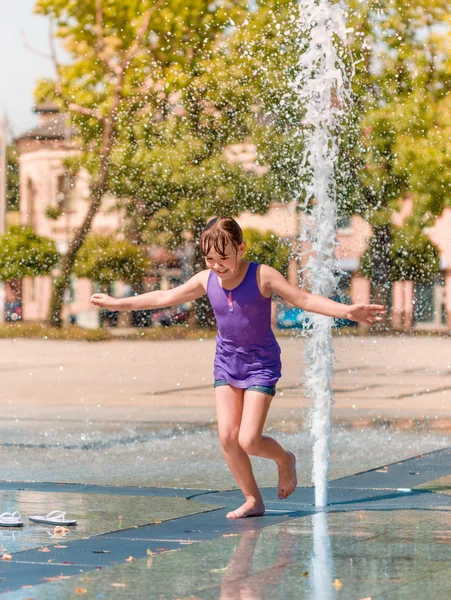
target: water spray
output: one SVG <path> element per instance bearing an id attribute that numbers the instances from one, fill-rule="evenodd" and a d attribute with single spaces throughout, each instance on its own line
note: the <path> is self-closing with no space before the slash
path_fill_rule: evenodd
<path id="1" fill-rule="evenodd" d="M 351 103 L 351 88 L 346 61 L 347 51 L 345 11 L 339 4 L 333 4 L 327 0 L 301 0 L 299 4 L 298 41 L 300 52 L 296 78 L 292 85 L 296 96 L 299 109 L 304 112 L 305 131 L 303 137 L 305 144 L 300 176 L 307 181 L 301 208 L 308 211 L 307 226 L 300 236 L 301 243 L 309 245 L 306 275 L 312 293 L 330 297 L 336 289 L 338 281 L 334 274 L 336 241 L 337 200 L 335 176 L 339 155 L 338 136 Z M 315 489 L 315 504 L 319 507 L 327 506 L 327 481 L 331 424 L 332 386 L 332 319 L 321 315 L 309 314 L 311 326 L 306 352 L 307 365 L 306 376 L 307 396 L 312 399 L 311 425 L 313 440 L 313 465 L 312 478 Z"/>

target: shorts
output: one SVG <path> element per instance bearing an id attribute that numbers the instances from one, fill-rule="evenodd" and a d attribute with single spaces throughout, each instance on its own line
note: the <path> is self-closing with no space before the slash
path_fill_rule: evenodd
<path id="1" fill-rule="evenodd" d="M 246 390 L 255 391 L 261 392 L 267 395 L 274 396 L 276 393 L 276 386 L 252 385 L 247 388 L 245 388 Z M 230 384 L 224 379 L 219 379 L 214 382 L 214 388 L 222 386 L 226 386 Z"/>

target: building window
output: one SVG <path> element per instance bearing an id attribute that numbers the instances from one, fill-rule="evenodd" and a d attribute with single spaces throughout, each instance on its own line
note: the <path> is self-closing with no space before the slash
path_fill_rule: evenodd
<path id="1" fill-rule="evenodd" d="M 31 179 L 28 177 L 27 184 L 27 208 L 28 224 L 31 228 L 35 229 L 36 225 L 36 194 L 35 187 Z"/>
<path id="2" fill-rule="evenodd" d="M 31 302 L 35 302 L 36 300 L 36 281 L 34 277 L 33 277 L 29 279 L 30 283 L 30 300 Z"/>
<path id="3" fill-rule="evenodd" d="M 415 283 L 414 288 L 414 321 L 417 323 L 426 323 L 433 324 L 437 326 L 446 325 L 446 304 L 445 299 L 444 276 L 438 276 L 432 281 L 424 283 Z"/>
<path id="4" fill-rule="evenodd" d="M 65 185 L 65 174 L 61 174 L 57 176 L 57 183 L 56 200 L 58 209 L 64 209 L 65 207 L 66 192 Z"/>
<path id="5" fill-rule="evenodd" d="M 337 230 L 342 231 L 350 231 L 352 228 L 352 220 L 351 216 L 342 216 L 337 218 Z"/>

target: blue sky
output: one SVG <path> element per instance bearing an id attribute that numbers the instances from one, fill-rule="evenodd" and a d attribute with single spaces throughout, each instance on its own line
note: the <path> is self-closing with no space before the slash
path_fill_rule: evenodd
<path id="1" fill-rule="evenodd" d="M 37 122 L 37 116 L 32 113 L 32 107 L 34 103 L 33 92 L 36 80 L 42 77 L 53 77 L 53 66 L 51 62 L 27 50 L 21 32 L 25 33 L 28 43 L 38 50 L 44 53 L 48 52 L 48 22 L 46 18 L 33 14 L 34 0 L 0 0 L 1 7 L 0 32 L 0 113 L 6 112 L 10 122 L 12 132 L 17 135 L 34 126 Z"/>

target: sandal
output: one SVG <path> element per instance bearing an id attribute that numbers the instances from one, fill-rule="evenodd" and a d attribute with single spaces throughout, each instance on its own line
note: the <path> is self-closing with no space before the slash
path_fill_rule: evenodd
<path id="1" fill-rule="evenodd" d="M 17 510 L 13 513 L 6 512 L 0 515 L 0 527 L 21 527 L 25 524 L 21 520 L 20 514 Z"/>
<path id="2" fill-rule="evenodd" d="M 77 524 L 77 521 L 73 519 L 65 519 L 65 512 L 57 510 L 51 512 L 44 516 L 37 515 L 28 517 L 30 521 L 38 523 L 45 523 L 47 524 L 72 526 Z"/>

